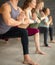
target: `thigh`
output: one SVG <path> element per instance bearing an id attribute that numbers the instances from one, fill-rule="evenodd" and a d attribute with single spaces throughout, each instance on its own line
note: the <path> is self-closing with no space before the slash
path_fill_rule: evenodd
<path id="1" fill-rule="evenodd" d="M 50 28 L 44 27 L 39 27 L 40 34 L 41 33 L 47 33 L 49 29 Z"/>
<path id="2" fill-rule="evenodd" d="M 44 36 L 48 36 L 48 34 L 49 28 L 45 27 L 44 28 Z"/>
<path id="3" fill-rule="evenodd" d="M 53 27 L 51 27 L 53 26 L 49 27 L 49 32 L 52 32 L 53 31 Z"/>
<path id="4" fill-rule="evenodd" d="M 34 34 L 39 33 L 39 29 L 33 28 L 27 28 L 28 34 L 29 36 L 36 35 Z"/>
<path id="5" fill-rule="evenodd" d="M 40 32 L 40 33 L 44 33 L 44 27 L 40 27 L 38 28 Z"/>
<path id="6" fill-rule="evenodd" d="M 24 29 L 16 27 L 12 27 L 8 32 L 0 36 L 3 38 L 14 38 L 21 37 L 22 33 L 23 33 Z"/>

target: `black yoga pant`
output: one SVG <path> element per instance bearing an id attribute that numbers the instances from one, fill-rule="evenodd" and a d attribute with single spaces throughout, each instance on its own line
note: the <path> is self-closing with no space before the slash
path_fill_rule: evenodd
<path id="1" fill-rule="evenodd" d="M 12 27 L 8 32 L 4 34 L 0 34 L 0 39 L 7 38 L 16 38 L 21 37 L 21 41 L 23 48 L 23 53 L 24 55 L 29 53 L 28 48 L 28 33 L 26 29 L 24 29 L 16 27 Z"/>
<path id="2" fill-rule="evenodd" d="M 39 30 L 42 34 L 43 32 L 44 38 L 44 45 L 47 46 L 48 46 L 48 34 L 49 28 L 45 27 L 39 27 Z"/>
<path id="3" fill-rule="evenodd" d="M 49 27 L 49 31 L 50 41 L 54 40 L 53 39 L 53 27 L 51 26 Z"/>

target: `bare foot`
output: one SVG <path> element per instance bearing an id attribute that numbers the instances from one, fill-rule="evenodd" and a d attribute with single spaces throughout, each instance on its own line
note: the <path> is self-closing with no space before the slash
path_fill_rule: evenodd
<path id="1" fill-rule="evenodd" d="M 26 60 L 22 63 L 32 65 L 40 65 L 38 64 L 37 64 L 31 60 Z"/>
<path id="2" fill-rule="evenodd" d="M 50 48 L 51 48 L 51 45 L 46 46 Z"/>
<path id="3" fill-rule="evenodd" d="M 53 40 L 51 40 L 50 43 L 55 43 L 55 41 Z"/>
<path id="4" fill-rule="evenodd" d="M 45 46 L 47 45 L 43 45 L 42 47 L 46 47 L 51 48 L 51 45 Z"/>
<path id="5" fill-rule="evenodd" d="M 46 53 L 42 51 L 35 51 L 35 53 L 42 54 L 42 55 L 46 55 Z"/>
<path id="6" fill-rule="evenodd" d="M 24 64 L 33 65 L 40 65 L 38 64 L 37 64 L 34 62 L 33 61 L 28 54 L 26 55 L 24 55 L 24 63 L 23 61 Z"/>

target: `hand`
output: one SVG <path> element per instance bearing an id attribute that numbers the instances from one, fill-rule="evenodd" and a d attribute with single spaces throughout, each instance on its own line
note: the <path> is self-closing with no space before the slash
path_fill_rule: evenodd
<path id="1" fill-rule="evenodd" d="M 23 24 L 30 24 L 29 20 L 27 19 L 29 18 L 25 18 L 23 22 Z"/>
<path id="2" fill-rule="evenodd" d="M 18 17 L 17 16 L 17 20 L 24 20 L 25 18 L 26 17 L 24 12 L 22 11 Z"/>

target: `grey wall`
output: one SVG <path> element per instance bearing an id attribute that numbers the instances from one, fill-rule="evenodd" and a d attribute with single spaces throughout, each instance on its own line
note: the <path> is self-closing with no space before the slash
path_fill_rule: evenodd
<path id="1" fill-rule="evenodd" d="M 51 11 L 51 14 L 53 18 L 53 21 L 54 25 L 53 23 L 54 35 L 55 33 L 55 0 L 44 0 L 45 4 L 45 7 L 49 7 Z"/>
<path id="2" fill-rule="evenodd" d="M 25 0 L 20 0 L 18 4 L 21 8 Z"/>

